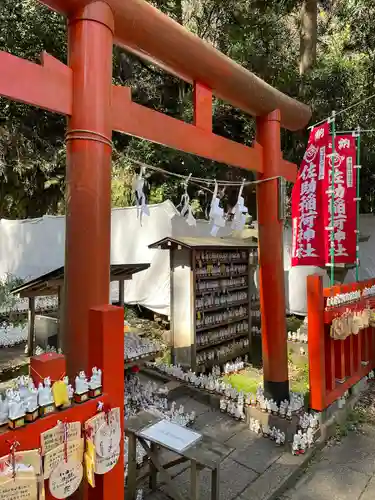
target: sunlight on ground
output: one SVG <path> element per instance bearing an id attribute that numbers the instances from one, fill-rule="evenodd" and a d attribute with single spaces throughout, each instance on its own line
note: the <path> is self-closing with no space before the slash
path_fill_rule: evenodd
<path id="1" fill-rule="evenodd" d="M 289 367 L 290 387 L 291 391 L 307 394 L 309 390 L 308 361 L 307 357 L 295 356 L 290 353 L 289 356 Z M 262 371 L 249 368 L 239 373 L 230 375 L 223 378 L 239 391 L 255 393 L 258 386 L 263 380 L 263 376 Z"/>

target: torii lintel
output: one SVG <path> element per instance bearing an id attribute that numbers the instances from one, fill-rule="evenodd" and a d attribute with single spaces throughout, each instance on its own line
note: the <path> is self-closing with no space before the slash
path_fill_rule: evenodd
<path id="1" fill-rule="evenodd" d="M 252 148 L 212 133 L 212 92 L 203 86 L 195 83 L 195 124 L 190 124 L 163 114 L 133 102 L 131 98 L 131 91 L 129 87 L 112 86 L 112 130 L 124 133 L 172 148 L 236 167 L 252 170 L 260 174 L 263 174 L 262 147 L 257 143 Z M 28 61 L 5 52 L 0 51 L 0 66 L 2 70 L 0 77 L 0 95 L 18 101 L 60 114 L 71 116 L 73 90 L 72 69 L 44 51 L 41 55 L 41 65 Z M 290 182 L 295 182 L 297 169 L 295 165 L 281 158 L 279 167 L 280 175 Z M 201 100 L 196 96 L 203 93 L 205 98 Z"/>

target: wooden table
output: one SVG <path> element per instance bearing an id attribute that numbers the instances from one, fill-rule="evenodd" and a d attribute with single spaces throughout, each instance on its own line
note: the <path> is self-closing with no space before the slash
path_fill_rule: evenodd
<path id="1" fill-rule="evenodd" d="M 162 419 L 147 412 L 141 412 L 137 415 L 132 417 L 125 421 L 125 434 L 129 437 L 128 450 L 127 500 L 135 500 L 137 484 L 145 478 L 149 476 L 149 485 L 151 490 L 156 490 L 157 474 L 165 484 L 169 495 L 175 500 L 186 500 L 177 490 L 167 470 L 175 466 L 188 461 L 190 462 L 190 473 L 191 477 L 190 500 L 199 500 L 199 474 L 205 467 L 211 471 L 211 500 L 219 500 L 219 470 L 220 464 L 233 450 L 227 446 L 216 441 L 203 433 L 201 439 L 181 452 L 177 452 L 167 446 L 150 441 L 150 447 L 141 435 L 142 431 L 149 426 L 157 423 Z M 136 452 L 136 445 L 137 439 L 145 450 L 149 461 L 149 469 L 145 474 L 137 475 Z M 168 449 L 181 457 L 162 465 L 159 456 L 160 448 Z"/>

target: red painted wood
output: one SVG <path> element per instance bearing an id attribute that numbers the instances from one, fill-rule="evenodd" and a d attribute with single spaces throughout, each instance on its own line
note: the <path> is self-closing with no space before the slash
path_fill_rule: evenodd
<path id="1" fill-rule="evenodd" d="M 312 275 L 307 277 L 307 301 L 308 323 L 308 338 L 309 360 L 310 398 L 310 406 L 317 410 L 321 410 L 325 407 L 326 385 L 326 370 L 324 328 L 323 315 L 324 302 L 323 301 L 323 285 L 321 276 L 317 275 Z"/>
<path id="2" fill-rule="evenodd" d="M 375 330 L 373 327 L 369 327 L 371 343 L 370 361 L 374 366 L 375 368 L 375 339 L 374 334 L 375 336 Z"/>
<path id="3" fill-rule="evenodd" d="M 208 132 L 212 132 L 212 98 L 213 100 L 212 90 L 201 84 L 195 81 L 194 86 L 194 125 L 199 128 Z"/>
<path id="4" fill-rule="evenodd" d="M 288 380 L 287 334 L 285 320 L 285 295 L 283 261 L 282 245 L 283 239 L 283 221 L 279 220 L 278 187 L 277 180 L 257 184 L 257 202 L 259 229 L 259 273 L 262 331 L 263 367 L 264 381 L 277 382 L 284 382 Z M 263 177 L 268 178 L 277 175 L 281 158 L 280 117 L 280 111 L 276 111 L 267 116 L 257 119 L 257 141 L 263 148 L 263 162 L 264 168 Z"/>
<path id="5" fill-rule="evenodd" d="M 67 365 L 68 372 L 73 376 L 82 369 L 91 370 L 88 361 L 90 334 L 88 326 L 90 308 L 103 304 L 107 304 L 109 299 L 110 269 L 111 193 L 111 161 L 112 153 L 111 140 L 112 136 L 111 115 L 112 80 L 113 16 L 106 2 L 96 1 L 70 17 L 68 24 L 69 65 L 74 73 L 73 86 L 73 104 L 72 115 L 68 122 L 66 183 L 67 187 L 66 209 L 65 259 L 64 352 L 68 352 Z"/>
<path id="6" fill-rule="evenodd" d="M 335 378 L 340 381 L 344 380 L 346 376 L 345 357 L 345 348 L 344 350 L 345 342 L 342 340 L 333 340 L 334 351 L 335 357 Z"/>
<path id="7" fill-rule="evenodd" d="M 375 307 L 375 297 L 369 299 L 364 299 L 336 307 L 332 307 L 325 311 L 324 318 L 325 323 L 330 324 L 334 318 L 342 315 L 348 310 L 352 311 L 352 312 L 356 311 L 360 311 L 368 305 L 371 307 Z"/>
<path id="8" fill-rule="evenodd" d="M 35 422 L 15 431 L 9 430 L 6 427 L 0 428 L 0 457 L 9 454 L 9 446 L 8 441 L 15 439 L 21 444 L 17 449 L 20 451 L 40 448 L 40 434 L 56 426 L 58 421 L 65 421 L 70 422 L 79 421 L 84 422 L 96 414 L 98 402 L 102 401 L 107 404 L 111 401 L 108 394 L 104 394 L 99 398 L 87 402 L 80 405 L 75 405 L 66 410 L 56 412 L 36 421 Z"/>
<path id="9" fill-rule="evenodd" d="M 89 321 L 90 340 L 89 351 L 89 358 L 91 366 L 103 367 L 103 388 L 111 397 L 111 407 L 119 407 L 121 412 L 121 424 L 123 433 L 124 408 L 124 308 L 107 305 L 90 310 Z M 89 488 L 89 500 L 124 500 L 124 469 L 123 440 L 121 440 L 120 458 L 114 469 L 104 476 L 96 476 L 96 489 Z"/>
<path id="10" fill-rule="evenodd" d="M 44 55 L 42 59 L 48 63 L 42 66 L 20 58 L 6 52 L 0 51 L 0 95 L 16 101 L 18 101 L 45 109 L 54 112 L 65 115 L 70 115 L 72 111 L 72 70 L 49 55 Z"/>
<path id="11" fill-rule="evenodd" d="M 124 87 L 112 86 L 112 129 L 175 149 L 193 154 L 226 164 L 259 172 L 263 172 L 261 151 L 213 134 L 209 131 L 198 128 L 193 125 L 168 116 L 130 101 L 128 90 Z"/>
<path id="12" fill-rule="evenodd" d="M 344 341 L 345 363 L 345 376 L 347 377 L 351 377 L 354 373 L 355 372 L 354 365 L 354 337 L 355 336 L 351 335 Z"/>
<path id="13" fill-rule="evenodd" d="M 323 313 L 324 328 L 320 328 L 324 339 L 324 350 L 323 354 L 325 371 L 325 404 L 319 407 L 323 409 L 343 395 L 351 387 L 372 370 L 375 365 L 375 341 L 372 328 L 364 329 L 357 335 L 352 335 L 343 341 L 333 340 L 330 336 L 330 326 L 333 318 L 342 314 L 348 309 L 353 311 L 361 310 L 367 305 L 374 306 L 375 298 L 365 298 L 340 307 L 332 307 Z M 325 307 L 327 298 L 340 293 L 346 293 L 356 290 L 362 290 L 375 284 L 375 279 L 357 283 L 346 284 L 324 289 L 322 293 Z M 312 369 L 318 370 L 314 362 L 310 361 L 310 374 Z M 309 320 L 316 315 L 316 310 L 309 311 Z M 345 379 L 344 383 L 338 383 L 336 379 Z M 314 278 L 309 276 L 308 282 Z M 312 391 L 314 385 L 310 383 Z"/>
<path id="14" fill-rule="evenodd" d="M 309 108 L 277 90 L 214 48 L 212 44 L 206 42 L 187 30 L 178 23 L 143 0 L 106 0 L 114 15 L 115 23 L 114 42 L 119 45 L 145 55 L 147 60 L 151 61 L 190 83 L 200 82 L 213 89 L 216 96 L 254 116 L 264 116 L 276 109 L 281 109 L 281 126 L 290 130 L 297 130 L 306 126 L 312 113 Z M 66 15 L 88 4 L 88 0 L 42 0 L 46 5 Z"/>
<path id="15" fill-rule="evenodd" d="M 366 280 L 356 283 L 343 284 L 339 286 L 340 292 L 338 293 L 348 293 L 354 290 L 362 290 L 367 287 L 368 288 L 374 285 L 375 285 L 375 279 L 368 279 L 370 280 Z M 329 297 L 333 295 L 332 292 L 332 288 L 338 288 L 336 287 L 328 287 L 323 290 L 324 297 Z"/>
<path id="16" fill-rule="evenodd" d="M 357 372 L 361 369 L 362 353 L 362 344 L 360 335 L 354 335 L 353 338 L 353 353 L 354 371 Z"/>
<path id="17" fill-rule="evenodd" d="M 368 338 L 367 331 L 365 330 L 361 330 L 358 335 L 360 336 L 361 342 L 361 346 L 362 362 L 365 363 L 369 361 L 369 351 Z"/>
<path id="18" fill-rule="evenodd" d="M 335 389 L 336 385 L 335 359 L 335 353 L 334 340 L 329 336 L 329 332 L 326 327 L 324 331 L 325 347 L 325 356 L 326 378 L 326 391 L 331 391 Z"/>
<path id="19" fill-rule="evenodd" d="M 372 368 L 368 365 L 361 368 L 362 369 L 350 378 L 346 380 L 343 384 L 338 384 L 336 388 L 332 391 L 327 394 L 326 403 L 327 407 L 339 398 L 343 396 L 345 392 L 358 382 L 370 372 Z"/>
<path id="20" fill-rule="evenodd" d="M 373 339 L 372 330 L 370 327 L 365 330 L 367 338 L 368 354 L 368 361 L 371 363 L 373 360 Z"/>
<path id="21" fill-rule="evenodd" d="M 39 383 L 44 381 L 45 378 L 50 377 L 52 382 L 58 381 L 63 379 L 66 374 L 66 363 L 65 356 L 60 354 L 54 353 L 45 353 L 38 356 L 31 357 L 30 362 L 30 374 L 36 387 L 38 387 Z"/>

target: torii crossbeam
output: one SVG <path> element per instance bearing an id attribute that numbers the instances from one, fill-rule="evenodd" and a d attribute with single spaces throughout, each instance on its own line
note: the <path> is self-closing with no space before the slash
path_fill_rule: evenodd
<path id="1" fill-rule="evenodd" d="M 110 200 L 112 131 L 115 130 L 229 165 L 255 171 L 263 178 L 281 176 L 294 183 L 296 176 L 296 166 L 282 159 L 280 144 L 280 126 L 294 131 L 305 126 L 310 118 L 309 108 L 274 89 L 163 14 L 143 0 L 43 0 L 44 4 L 68 17 L 68 67 L 44 52 L 41 66 L 0 52 L 0 95 L 68 116 L 67 143 L 66 251 L 65 256 L 66 282 L 64 332 L 68 367 L 71 373 L 87 367 L 87 356 L 89 341 L 88 312 L 90 308 L 108 303 L 109 287 L 111 206 Z M 278 401 L 288 395 L 287 345 L 286 340 L 282 224 L 278 217 L 278 189 L 277 180 L 261 183 L 257 188 L 263 356 L 265 391 Z M 190 125 L 131 102 L 131 88 L 112 86 L 112 48 L 115 43 L 185 80 L 194 84 L 194 123 Z M 212 133 L 212 93 L 257 118 L 257 141 L 253 148 L 245 146 Z"/>

